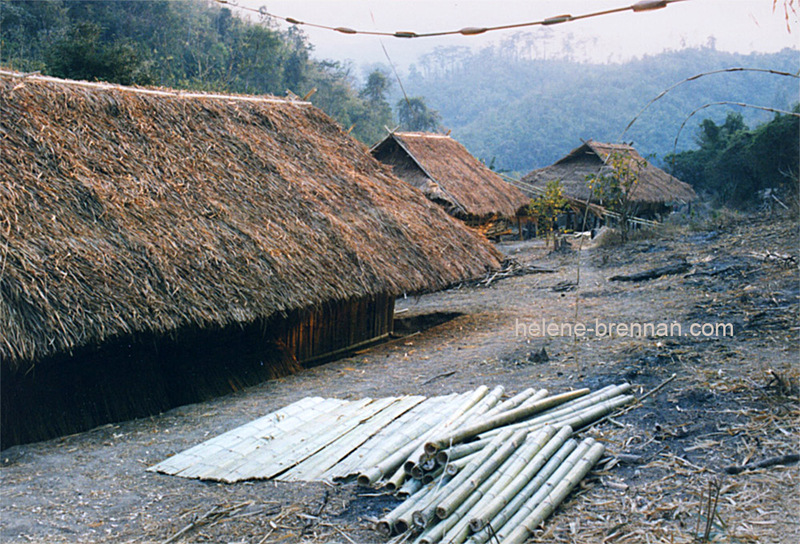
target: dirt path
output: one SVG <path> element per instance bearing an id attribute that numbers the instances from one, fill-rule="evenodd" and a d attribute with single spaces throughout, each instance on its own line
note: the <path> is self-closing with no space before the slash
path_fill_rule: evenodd
<path id="1" fill-rule="evenodd" d="M 718 542 L 800 542 L 798 466 L 777 467 L 731 476 L 719 472 L 726 466 L 798 451 L 798 393 L 771 382 L 770 368 L 788 384 L 798 381 L 798 268 L 764 253 L 799 255 L 795 222 L 762 219 L 695 232 L 676 230 L 662 238 L 631 242 L 622 249 L 600 248 L 562 254 L 548 254 L 539 243 L 507 243 L 500 248 L 519 260 L 557 269 L 555 274 L 532 274 L 498 281 L 487 287 L 468 287 L 397 301 L 398 316 L 410 326 L 433 319 L 425 315 L 444 311 L 461 315 L 413 336 L 369 349 L 351 357 L 210 402 L 182 407 L 156 417 L 116 424 L 49 442 L 14 447 L 2 452 L 0 519 L 0 542 L 163 542 L 217 505 L 224 512 L 186 533 L 179 542 L 382 542 L 369 523 L 395 501 L 352 486 L 333 487 L 320 483 L 249 482 L 233 485 L 200 482 L 145 472 L 145 468 L 173 454 L 304 397 L 313 395 L 355 398 L 415 393 L 433 395 L 502 383 L 510 394 L 535 384 L 555 392 L 582 385 L 594 388 L 628 379 L 642 393 L 677 375 L 665 388 L 628 413 L 587 432 L 605 442 L 613 459 L 558 511 L 538 537 L 545 542 L 691 542 L 697 524 L 702 492 L 718 477 L 722 493 L 712 534 Z M 587 334 L 583 337 L 545 337 L 529 334 L 543 319 L 546 324 L 580 323 L 593 328 L 600 324 L 679 323 L 685 335 L 693 323 L 732 323 L 734 336 L 627 337 Z M 607 278 L 668 264 L 683 258 L 693 265 L 689 273 L 640 283 L 609 282 Z M 575 290 L 562 290 L 576 275 L 580 257 L 580 287 Z M 543 347 L 550 360 L 536 362 Z"/>

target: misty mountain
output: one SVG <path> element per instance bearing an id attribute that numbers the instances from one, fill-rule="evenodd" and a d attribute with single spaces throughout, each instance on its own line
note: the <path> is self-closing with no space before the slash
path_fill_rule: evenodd
<path id="1" fill-rule="evenodd" d="M 677 82 L 700 73 L 734 67 L 759 68 L 797 73 L 800 66 L 798 51 L 787 49 L 775 54 L 734 54 L 715 50 L 712 43 L 705 47 L 668 52 L 623 63 L 592 64 L 560 59 L 550 60 L 538 59 L 528 52 L 526 43 L 509 40 L 501 47 L 487 48 L 476 53 L 461 47 L 439 48 L 424 56 L 410 68 L 405 85 L 409 95 L 422 95 L 430 106 L 440 113 L 443 125 L 474 154 L 498 170 L 522 173 L 550 164 L 587 139 L 614 142 L 631 140 L 639 151 L 657 162 L 672 151 L 680 126 L 694 110 L 712 102 L 731 101 L 788 110 L 798 99 L 798 79 L 766 73 L 741 72 L 710 75 L 677 87 L 647 109 L 628 132 L 623 134 L 625 127 L 650 100 Z M 770 120 L 773 114 L 753 109 L 728 106 L 714 106 L 702 110 L 690 119 L 680 135 L 676 151 L 694 147 L 698 125 L 704 117 L 722 121 L 730 110 L 740 111 L 751 127 Z"/>

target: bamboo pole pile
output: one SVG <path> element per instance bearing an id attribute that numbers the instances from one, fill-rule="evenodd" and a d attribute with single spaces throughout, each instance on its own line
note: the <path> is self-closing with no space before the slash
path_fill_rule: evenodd
<path id="1" fill-rule="evenodd" d="M 553 395 L 544 390 L 527 389 L 503 401 L 504 388 L 481 386 L 471 392 L 428 398 L 417 396 L 347 401 L 334 399 L 308 398 L 214 438 L 163 461 L 148 470 L 188 477 L 230 482 L 252 479 L 353 482 L 395 494 L 405 500 L 376 523 L 376 530 L 383 535 L 405 534 L 415 544 L 458 543 L 483 544 L 497 536 L 500 542 L 523 542 L 558 506 L 601 457 L 604 448 L 590 438 L 579 441 L 573 434 L 633 400 L 629 384 L 611 385 L 593 392 L 585 388 Z"/>
<path id="2" fill-rule="evenodd" d="M 476 403 L 446 424 L 439 425 L 427 431 L 403 451 L 411 453 L 396 472 L 383 479 L 359 478 L 359 483 L 397 492 L 405 501 L 376 522 L 376 530 L 384 536 L 402 535 L 414 544 L 459 543 L 484 544 L 490 540 L 503 543 L 522 543 L 550 515 L 599 460 L 605 448 L 591 438 L 577 440 L 574 435 L 576 431 L 601 419 L 632 400 L 629 384 L 607 386 L 594 392 L 584 389 L 549 396 L 546 391 L 527 390 L 504 402 L 485 409 L 496 395 Z M 402 488 L 392 487 L 399 481 L 404 482 Z M 400 469 L 406 474 L 398 477 Z"/>

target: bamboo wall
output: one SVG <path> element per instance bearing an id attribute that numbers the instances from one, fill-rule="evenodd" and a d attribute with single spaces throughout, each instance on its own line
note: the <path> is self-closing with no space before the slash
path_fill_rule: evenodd
<path id="1" fill-rule="evenodd" d="M 392 329 L 394 298 L 386 295 L 376 297 L 328 303 L 308 310 L 293 312 L 286 316 L 244 325 L 233 325 L 216 329 L 188 329 L 169 336 L 144 335 L 121 338 L 116 341 L 37 361 L 17 374 L 3 364 L 0 385 L 0 448 L 81 432 L 103 424 L 152 415 L 185 404 L 202 401 L 301 370 L 303 364 L 318 364 L 388 335 Z"/>

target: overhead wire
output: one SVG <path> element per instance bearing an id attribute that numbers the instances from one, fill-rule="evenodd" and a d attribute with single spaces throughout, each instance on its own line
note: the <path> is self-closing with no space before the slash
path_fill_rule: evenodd
<path id="1" fill-rule="evenodd" d="M 465 27 L 461 29 L 429 32 L 401 31 L 392 32 L 372 30 L 360 30 L 343 26 L 332 26 L 299 20 L 293 17 L 278 15 L 270 12 L 265 8 L 254 8 L 240 5 L 234 0 L 214 0 L 220 4 L 230 5 L 239 9 L 256 13 L 263 17 L 268 17 L 286 22 L 293 25 L 304 26 L 332 31 L 348 35 L 361 35 L 404 38 L 404 39 L 438 37 L 456 35 L 473 36 L 495 31 L 516 29 L 537 26 L 548 26 L 629 11 L 636 13 L 650 11 L 665 8 L 670 4 L 688 0 L 641 0 L 633 4 L 621 7 L 575 15 L 566 14 L 533 21 L 493 26 L 473 27 Z"/>

